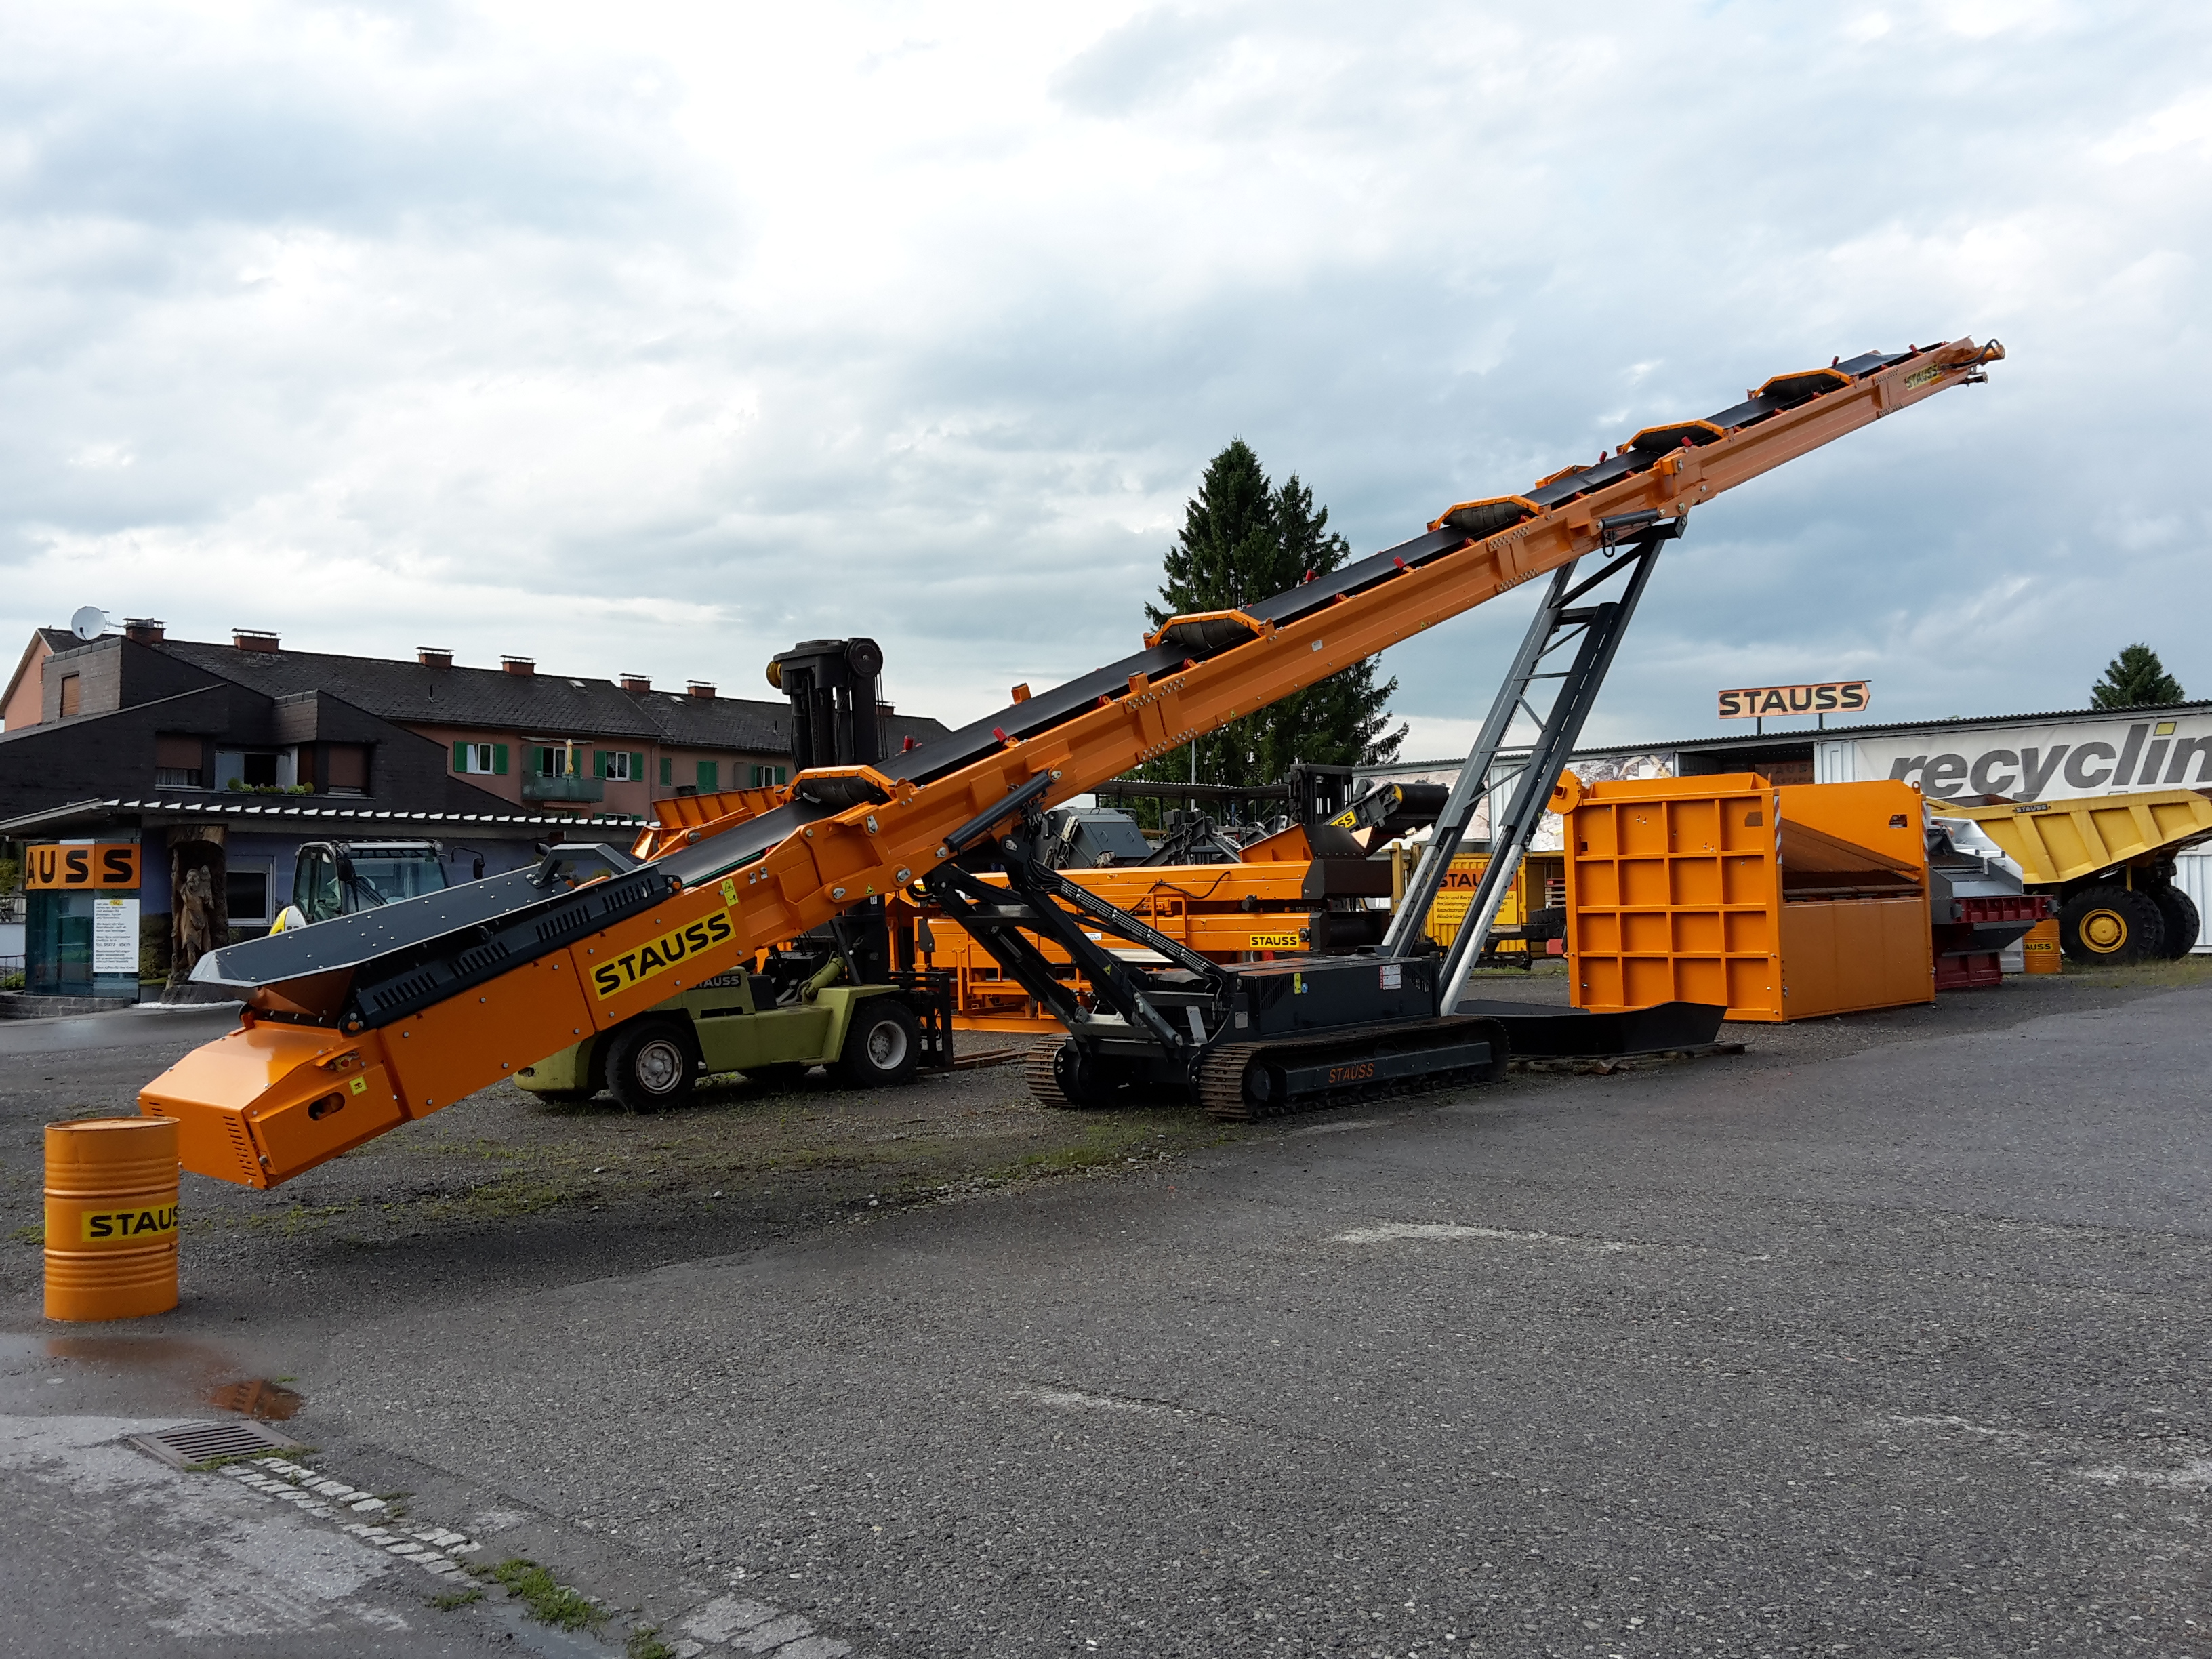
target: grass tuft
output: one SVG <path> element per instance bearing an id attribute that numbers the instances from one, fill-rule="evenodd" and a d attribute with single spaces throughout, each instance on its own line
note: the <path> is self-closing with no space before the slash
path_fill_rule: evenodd
<path id="1" fill-rule="evenodd" d="M 502 1586 L 512 1598 L 521 1601 L 532 1619 L 565 1631 L 591 1630 L 596 1632 L 609 1617 L 606 1610 L 577 1591 L 560 1584 L 549 1570 L 526 1559 L 514 1558 L 491 1569 L 489 1576 Z"/>
<path id="2" fill-rule="evenodd" d="M 484 1592 L 474 1585 L 446 1591 L 430 1598 L 430 1605 L 438 1610 L 450 1612 L 482 1600 Z"/>
<path id="3" fill-rule="evenodd" d="M 625 1644 L 625 1659 L 674 1659 L 675 1650 L 659 1638 L 659 1626 L 643 1626 L 633 1630 Z"/>

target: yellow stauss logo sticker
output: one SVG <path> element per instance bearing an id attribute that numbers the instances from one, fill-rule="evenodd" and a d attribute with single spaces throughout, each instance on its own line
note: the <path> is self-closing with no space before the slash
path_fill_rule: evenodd
<path id="1" fill-rule="evenodd" d="M 592 976 L 598 1000 L 605 1000 L 668 970 L 690 957 L 733 938 L 733 927 L 726 915 L 718 913 L 663 936 L 637 950 L 594 967 Z"/>
<path id="2" fill-rule="evenodd" d="M 1945 372 L 1942 365 L 1931 365 L 1919 370 L 1906 377 L 1904 382 L 1905 388 L 1908 390 L 1915 389 L 1940 377 Z"/>
<path id="3" fill-rule="evenodd" d="M 1296 949 L 1301 942 L 1300 933 L 1295 932 L 1277 933 L 1255 933 L 1251 936 L 1249 949 Z"/>
<path id="4" fill-rule="evenodd" d="M 174 1233 L 177 1229 L 177 1206 L 173 1205 L 117 1211 L 86 1212 L 82 1217 L 82 1243 L 107 1243 L 128 1242 Z"/>

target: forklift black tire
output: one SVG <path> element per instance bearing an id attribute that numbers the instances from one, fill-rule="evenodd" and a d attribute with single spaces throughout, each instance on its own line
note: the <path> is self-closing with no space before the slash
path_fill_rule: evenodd
<path id="1" fill-rule="evenodd" d="M 2152 889 L 2152 896 L 2160 910 L 2165 925 L 2165 954 L 2170 958 L 2178 960 L 2189 955 L 2195 949 L 2201 934 L 2201 918 L 2198 908 L 2189 894 L 2169 884 Z"/>
<path id="2" fill-rule="evenodd" d="M 643 1020 L 618 1029 L 608 1043 L 606 1052 L 606 1084 L 618 1103 L 633 1113 L 653 1113 L 682 1103 L 690 1094 L 698 1071 L 698 1057 L 692 1036 L 684 1024 L 665 1018 Z"/>
<path id="3" fill-rule="evenodd" d="M 2059 911 L 2061 947 L 2068 959 L 2087 965 L 2118 965 L 2163 958 L 2166 951 L 2166 922 L 2163 909 L 2148 892 L 2111 885 L 2101 885 L 2081 890 L 2067 900 Z"/>
<path id="4" fill-rule="evenodd" d="M 911 1010 L 896 995 L 878 995 L 860 1000 L 855 1006 L 836 1067 L 840 1079 L 851 1087 L 875 1087 L 907 1083 L 913 1078 L 920 1055 L 919 1028 Z"/>

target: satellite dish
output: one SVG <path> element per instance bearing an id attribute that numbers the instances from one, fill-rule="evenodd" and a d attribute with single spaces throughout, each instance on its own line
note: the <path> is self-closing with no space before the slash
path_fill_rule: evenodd
<path id="1" fill-rule="evenodd" d="M 81 641 L 92 641 L 100 637 L 107 626 L 106 612 L 95 606 L 87 605 L 79 609 L 73 614 L 70 625 L 73 635 Z"/>

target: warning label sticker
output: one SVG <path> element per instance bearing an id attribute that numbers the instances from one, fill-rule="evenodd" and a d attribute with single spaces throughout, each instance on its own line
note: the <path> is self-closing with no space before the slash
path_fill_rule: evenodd
<path id="1" fill-rule="evenodd" d="M 161 1235 L 173 1234 L 177 1231 L 177 1206 L 173 1205 L 85 1213 L 81 1218 L 82 1241 L 89 1243 L 114 1243 L 150 1240 Z"/>

